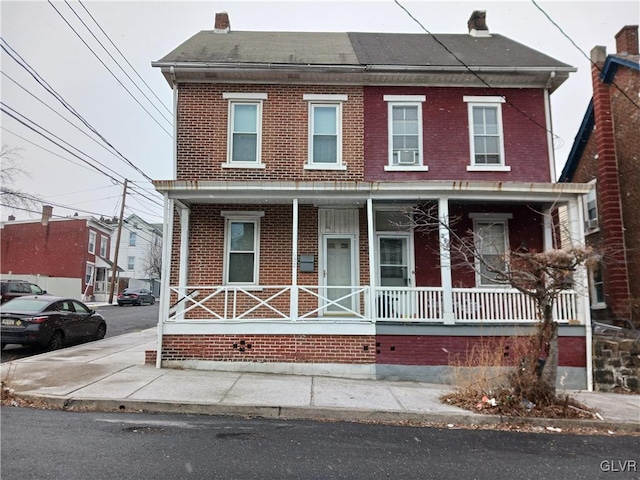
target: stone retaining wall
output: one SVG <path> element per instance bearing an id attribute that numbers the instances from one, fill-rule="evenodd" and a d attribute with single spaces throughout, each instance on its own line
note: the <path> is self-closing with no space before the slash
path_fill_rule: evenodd
<path id="1" fill-rule="evenodd" d="M 614 339 L 594 336 L 594 390 L 599 391 L 626 391 L 640 393 L 640 342 L 629 339 Z"/>

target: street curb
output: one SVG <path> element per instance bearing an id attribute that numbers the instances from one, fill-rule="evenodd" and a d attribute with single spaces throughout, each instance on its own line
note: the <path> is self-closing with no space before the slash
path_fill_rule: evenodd
<path id="1" fill-rule="evenodd" d="M 33 394 L 16 394 L 15 396 L 26 401 L 38 401 L 55 408 L 67 411 L 82 411 L 137 413 L 168 413 L 269 418 L 273 419 L 386 423 L 392 424 L 396 423 L 480 426 L 503 425 L 548 427 L 561 428 L 591 428 L 640 433 L 640 423 L 619 422 L 577 419 L 564 419 L 509 417 L 468 413 L 441 413 L 393 411 L 378 411 L 338 408 L 293 407 L 285 406 L 215 405 L 179 402 L 106 399 L 50 397 Z"/>

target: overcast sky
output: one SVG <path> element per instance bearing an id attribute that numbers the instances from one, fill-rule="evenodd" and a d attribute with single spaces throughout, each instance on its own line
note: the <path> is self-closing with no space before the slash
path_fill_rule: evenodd
<path id="1" fill-rule="evenodd" d="M 65 147 L 91 163 L 100 162 L 99 168 L 118 180 L 129 179 L 138 191 L 127 197 L 125 215 L 135 213 L 150 222 L 162 222 L 161 200 L 145 177 L 170 180 L 172 173 L 171 89 L 158 70 L 150 65 L 200 30 L 212 30 L 215 12 L 228 11 L 232 30 L 311 31 L 353 31 L 419 33 L 422 29 L 392 1 L 318 2 L 302 1 L 280 2 L 259 1 L 191 2 L 181 1 L 101 2 L 88 0 L 53 3 L 60 14 L 46 1 L 0 2 L 3 46 L 15 52 L 128 161 L 135 165 L 144 175 L 83 133 L 89 131 L 3 50 L 1 95 L 4 108 L 36 129 L 42 127 L 82 152 Z M 577 49 L 531 1 L 402 1 L 403 5 L 432 33 L 467 33 L 467 20 L 473 10 L 486 10 L 489 30 L 506 36 L 579 69 L 551 96 L 554 132 L 559 138 L 555 151 L 558 174 L 564 165 L 592 93 L 589 63 L 585 57 L 595 45 L 606 46 L 608 53 L 615 53 L 615 35 L 624 25 L 638 24 L 640 14 L 638 1 L 537 1 L 539 5 L 581 49 Z M 21 166 L 31 176 L 21 178 L 15 186 L 54 205 L 54 215 L 119 215 L 122 186 L 3 112 L 1 119 L 2 144 L 20 148 Z M 109 57 L 75 15 L 74 10 L 142 90 L 144 96 Z M 1 221 L 13 214 L 18 219 L 38 218 L 39 214 L 2 207 Z M 64 17 L 116 76 L 112 76 L 59 14 Z M 132 71 L 99 28 L 105 32 L 136 71 Z M 82 132 L 60 117 L 58 113 L 80 128 Z M 137 74 L 149 85 L 150 92 Z"/>

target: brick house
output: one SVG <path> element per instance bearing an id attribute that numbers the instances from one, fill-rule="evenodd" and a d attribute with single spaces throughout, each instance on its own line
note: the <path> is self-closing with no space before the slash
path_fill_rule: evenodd
<path id="1" fill-rule="evenodd" d="M 53 277 L 81 279 L 81 290 L 74 293 L 77 298 L 100 301 L 107 300 L 108 280 L 113 264 L 109 261 L 112 227 L 92 217 L 54 217 L 52 206 L 44 206 L 41 220 L 15 221 L 3 222 L 1 228 L 0 273 L 8 275 L 39 275 Z"/>
<path id="2" fill-rule="evenodd" d="M 531 304 L 523 296 L 450 259 L 448 221 L 461 234 L 471 228 L 488 239 L 483 254 L 499 256 L 513 246 L 542 250 L 554 248 L 551 217 L 559 204 L 569 207 L 574 242 L 582 243 L 581 197 L 589 191 L 589 185 L 555 183 L 549 96 L 576 69 L 500 35 L 489 33 L 482 12 L 473 12 L 468 34 L 317 33 L 232 31 L 226 13 L 216 15 L 215 29 L 198 33 L 152 66 L 159 67 L 175 93 L 175 180 L 155 181 L 156 189 L 165 195 L 163 280 L 158 351 L 148 352 L 147 361 L 163 366 L 322 374 L 372 378 L 400 378 L 442 382 L 447 377 L 452 356 L 464 355 L 485 337 L 508 339 L 533 327 L 537 319 Z M 589 307 L 576 292 L 568 289 L 556 311 L 560 327 L 560 375 L 568 386 L 588 386 Z M 420 205 L 433 206 L 444 223 L 437 231 L 419 231 L 408 220 L 408 209 Z M 586 281 L 584 274 L 575 276 L 578 286 Z"/>
<path id="3" fill-rule="evenodd" d="M 616 36 L 616 53 L 607 55 L 605 47 L 595 47 L 591 52 L 593 95 L 560 178 L 562 182 L 592 183 L 596 186 L 584 200 L 584 226 L 587 244 L 592 245 L 601 255 L 601 262 L 589 270 L 589 281 L 592 318 L 601 321 L 631 320 L 640 329 L 640 188 L 640 111 L 638 99 L 640 88 L 640 74 L 637 25 L 623 27 Z"/>

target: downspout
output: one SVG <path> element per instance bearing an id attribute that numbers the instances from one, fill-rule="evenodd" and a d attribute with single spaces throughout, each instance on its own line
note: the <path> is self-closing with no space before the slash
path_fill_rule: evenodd
<path id="1" fill-rule="evenodd" d="M 175 70 L 173 66 L 170 67 L 170 72 L 172 80 L 173 98 L 173 165 L 174 173 L 173 178 L 177 180 L 177 145 L 178 123 L 178 90 L 175 72 Z"/>
<path id="2" fill-rule="evenodd" d="M 168 198 L 168 193 L 164 193 L 164 211 L 163 234 L 162 271 L 162 283 L 159 310 L 157 333 L 157 343 L 156 368 L 161 368 L 163 334 L 164 318 L 168 319 L 169 314 L 171 259 L 171 249 L 173 241 L 173 214 L 174 200 Z"/>
<path id="3" fill-rule="evenodd" d="M 550 95 L 549 91 L 552 81 L 556 77 L 556 72 L 552 71 L 550 74 L 548 83 L 544 91 L 545 121 L 547 133 L 548 154 L 549 158 L 551 183 L 555 183 L 557 181 L 555 159 L 553 131 L 551 114 Z"/>

